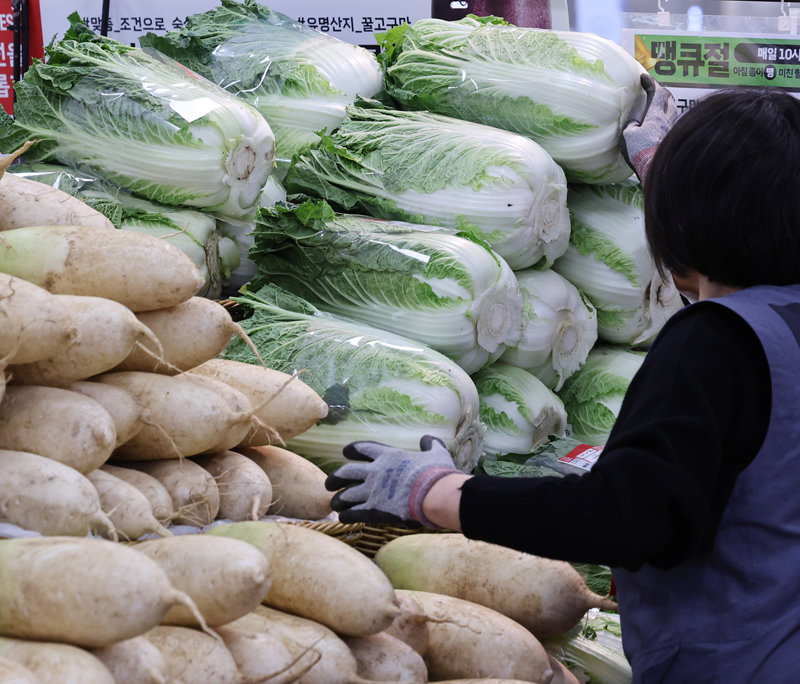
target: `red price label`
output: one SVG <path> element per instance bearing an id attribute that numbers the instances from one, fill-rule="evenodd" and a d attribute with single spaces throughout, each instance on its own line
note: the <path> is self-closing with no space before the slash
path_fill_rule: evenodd
<path id="1" fill-rule="evenodd" d="M 0 104 L 7 113 L 13 113 L 13 87 L 15 71 L 14 14 L 12 0 L 0 0 Z M 43 46 L 39 0 L 28 0 L 27 19 L 28 24 L 27 41 L 28 55 L 30 59 L 43 57 Z M 19 39 L 21 46 L 27 38 L 21 30 Z"/>

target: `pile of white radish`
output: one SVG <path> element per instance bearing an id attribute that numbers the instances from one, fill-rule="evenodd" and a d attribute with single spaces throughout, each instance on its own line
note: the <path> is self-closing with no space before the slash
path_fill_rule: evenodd
<path id="1" fill-rule="evenodd" d="M 275 503 L 285 517 L 297 512 L 323 518 L 331 513 L 322 471 L 308 461 L 283 449 L 284 440 L 305 431 L 327 415 L 328 405 L 298 377 L 259 366 L 215 359 L 234 335 L 244 335 L 223 304 L 195 295 L 204 282 L 197 268 L 183 252 L 154 236 L 88 223 L 84 225 L 25 225 L 0 231 L 0 379 L 0 521 L 40 535 L 100 536 L 132 542 L 148 535 L 167 536 L 174 525 L 202 527 L 219 519 L 234 521 L 263 519 Z M 274 489 L 269 472 L 282 483 Z M 12 177 L 1 176 L 0 188 Z"/>
<path id="2" fill-rule="evenodd" d="M 78 200 L 37 182 L 1 174 L 11 157 L 0 161 L 0 205 L 12 207 L 0 224 L 0 534 L 0 682 L 80 684 L 341 684 L 453 682 L 574 684 L 572 675 L 546 653 L 539 640 L 571 629 L 591 606 L 609 607 L 566 565 L 468 541 L 456 534 L 410 534 L 386 543 L 373 560 L 342 539 L 291 521 L 334 521 L 322 469 L 283 447 L 326 416 L 328 405 L 297 376 L 217 357 L 235 334 L 247 338 L 222 304 L 196 295 L 205 281 L 188 256 L 162 239 L 118 229 Z"/>

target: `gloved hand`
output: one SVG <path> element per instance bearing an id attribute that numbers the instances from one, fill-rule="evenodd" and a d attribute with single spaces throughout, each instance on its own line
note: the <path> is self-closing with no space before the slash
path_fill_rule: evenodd
<path id="1" fill-rule="evenodd" d="M 459 472 L 455 467 L 452 457 L 442 441 L 435 437 L 426 434 L 420 440 L 420 451 L 410 451 L 371 441 L 352 442 L 343 448 L 343 455 L 352 461 L 340 467 L 326 478 L 325 487 L 331 491 L 340 490 L 333 497 L 331 503 L 333 509 L 339 512 L 339 518 L 342 523 L 365 522 L 399 524 L 412 527 L 422 526 L 437 527 L 422 513 L 422 502 L 433 484 L 446 475 Z"/>
<path id="2" fill-rule="evenodd" d="M 623 157 L 636 174 L 640 181 L 644 184 L 648 168 L 658 145 L 672 126 L 677 117 L 677 108 L 673 97 L 669 90 L 661 86 L 648 74 L 642 74 L 640 80 L 647 97 L 643 107 L 638 111 L 632 111 L 629 119 L 622 131 L 620 146 Z"/>

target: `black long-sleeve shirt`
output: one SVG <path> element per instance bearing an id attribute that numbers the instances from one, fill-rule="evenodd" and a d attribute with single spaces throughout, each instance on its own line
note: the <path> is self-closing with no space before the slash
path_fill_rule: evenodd
<path id="1" fill-rule="evenodd" d="M 460 512 L 464 535 L 561 560 L 595 563 L 634 570 L 645 564 L 668 569 L 696 553 L 709 549 L 737 476 L 754 458 L 764 440 L 770 416 L 771 387 L 767 359 L 756 335 L 744 321 L 727 308 L 704 301 L 682 310 L 669 321 L 650 350 L 627 392 L 614 428 L 600 457 L 590 473 L 559 478 L 508 478 L 478 475 L 463 485 Z"/>

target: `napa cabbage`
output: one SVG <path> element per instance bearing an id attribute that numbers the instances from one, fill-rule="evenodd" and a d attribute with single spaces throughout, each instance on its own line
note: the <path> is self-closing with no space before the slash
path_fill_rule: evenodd
<path id="1" fill-rule="evenodd" d="M 479 243 L 429 226 L 371 219 L 363 216 L 337 213 L 324 201 L 309 201 L 301 205 L 279 205 L 259 211 L 250 255 L 259 270 L 248 285 L 252 289 L 271 282 L 299 295 L 321 309 L 420 341 L 448 356 L 470 373 L 498 359 L 508 345 L 520 339 L 522 304 L 517 278 L 504 260 Z"/>
<path id="2" fill-rule="evenodd" d="M 495 456 L 510 453 L 519 454 L 532 453 L 554 435 L 564 435 L 567 424 L 567 415 L 561 399 L 544 385 L 537 377 L 523 369 L 503 363 L 495 363 L 473 374 L 473 379 L 477 388 L 480 402 L 480 419 L 486 427 L 483 448 L 484 453 Z"/>
<path id="3" fill-rule="evenodd" d="M 479 420 L 479 401 L 476 387 L 469 375 L 450 359 L 417 341 L 319 310 L 303 299 L 271 283 L 254 292 L 244 288 L 242 295 L 233 298 L 245 311 L 240 323 L 253 342 L 267 367 L 299 376 L 329 404 L 328 416 L 307 431 L 287 441 L 288 448 L 324 466 L 343 462 L 342 447 L 354 440 L 380 441 L 401 448 L 418 450 L 420 437 L 427 434 L 441 438 L 449 448 L 458 467 L 468 473 L 476 466 L 481 450 L 483 428 Z M 242 339 L 234 339 L 222 353 L 221 357 L 252 363 L 259 363 L 250 347 Z"/>
<path id="4" fill-rule="evenodd" d="M 620 410 L 627 389 L 644 360 L 644 353 L 619 346 L 599 344 L 595 346 L 589 353 L 583 366 L 567 380 L 558 395 L 562 400 L 568 416 L 571 436 L 589 445 L 605 445 L 611 430 Z"/>
<path id="5" fill-rule="evenodd" d="M 191 15 L 180 29 L 162 36 L 150 33 L 140 37 L 140 45 L 154 48 L 183 64 L 254 106 L 268 121 L 276 136 L 276 159 L 282 166 L 304 146 L 318 141 L 318 130 L 334 130 L 345 116 L 345 107 L 359 95 L 371 98 L 382 90 L 382 73 L 374 53 L 311 28 L 252 0 L 222 0 L 221 5 L 206 12 Z"/>
<path id="6" fill-rule="evenodd" d="M 591 33 L 512 26 L 494 17 L 469 16 L 459 20 L 421 19 L 412 25 L 404 24 L 378 35 L 386 92 L 404 109 L 426 110 L 514 131 L 540 143 L 565 170 L 570 181 L 585 183 L 613 183 L 629 178 L 632 172 L 619 151 L 620 133 L 633 108 L 640 106 L 645 97 L 639 78 L 645 70 L 627 51 L 612 41 Z"/>
<path id="7" fill-rule="evenodd" d="M 588 684 L 629 684 L 632 680 L 632 669 L 623 651 L 622 631 L 619 613 L 604 612 L 594 608 L 589 610 L 582 620 L 573 628 L 564 634 L 544 640 L 543 644 L 548 653 L 566 665 L 575 675 Z"/>
<path id="8" fill-rule="evenodd" d="M 589 352 L 598 338 L 597 314 L 593 305 L 570 281 L 551 269 L 526 269 L 515 272 L 523 300 L 522 333 L 518 342 L 507 346 L 499 360 L 529 370 L 550 389 L 559 391 L 567 379 L 584 363 Z"/>
<path id="9" fill-rule="evenodd" d="M 645 233 L 642 188 L 637 182 L 599 186 L 570 186 L 568 200 L 572 226 L 569 246 L 563 255 L 551 267 L 573 283 L 597 309 L 599 338 L 606 343 L 648 346 L 672 314 L 682 307 L 680 295 L 671 277 L 662 278 L 650 253 Z"/>
<path id="10" fill-rule="evenodd" d="M 347 116 L 336 131 L 322 136 L 318 145 L 296 156 L 286 174 L 285 185 L 290 200 L 312 197 L 325 199 L 338 211 L 439 226 L 454 232 L 472 233 L 489 244 L 514 269 L 550 264 L 567 249 L 569 237 L 569 216 L 566 205 L 566 181 L 564 173 L 544 149 L 524 136 L 495 128 L 425 112 L 394 110 L 374 100 L 359 99 L 347 108 Z"/>

